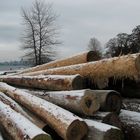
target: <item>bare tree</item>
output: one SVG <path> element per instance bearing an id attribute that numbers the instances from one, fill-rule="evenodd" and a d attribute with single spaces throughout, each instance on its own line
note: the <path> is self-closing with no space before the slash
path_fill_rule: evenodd
<path id="1" fill-rule="evenodd" d="M 55 13 L 53 12 L 51 4 L 48 4 L 43 1 L 36 0 L 32 5 L 32 6 L 30 9 L 26 10 L 23 8 L 22 9 L 22 16 L 25 29 L 24 30 L 24 34 L 23 34 L 21 39 L 22 41 L 22 48 L 28 51 L 27 52 L 25 56 L 25 57 L 36 65 L 39 65 L 46 62 L 50 61 L 53 57 L 54 55 L 52 50 L 52 46 L 59 44 L 60 42 L 56 39 L 58 34 L 57 29 L 55 23 L 57 17 Z"/>

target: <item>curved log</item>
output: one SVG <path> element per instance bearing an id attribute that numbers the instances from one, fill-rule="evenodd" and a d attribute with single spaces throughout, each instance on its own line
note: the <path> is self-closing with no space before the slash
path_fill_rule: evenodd
<path id="1" fill-rule="evenodd" d="M 18 113 L 12 109 L 7 105 L 6 105 L 2 102 L 0 100 L 0 122 L 7 131 L 12 137 L 13 139 L 20 140 L 26 139 L 31 140 L 40 140 L 42 139 L 51 140 L 50 134 L 49 136 L 48 134 L 44 132 L 35 125 L 29 121 L 29 120 L 24 117 L 19 113 Z"/>
<path id="2" fill-rule="evenodd" d="M 34 67 L 26 69 L 21 72 L 17 73 L 20 74 L 22 74 L 32 72 L 43 70 L 49 69 L 52 68 L 60 67 L 65 66 L 77 64 L 84 63 L 92 61 L 95 61 L 100 59 L 100 55 L 99 57 L 96 52 L 92 51 L 88 51 L 88 52 L 81 53 L 71 57 L 59 60 L 53 61 L 52 62 L 41 65 Z"/>
<path id="3" fill-rule="evenodd" d="M 0 91 L 4 92 L 6 94 L 33 112 L 45 121 L 49 125 L 63 138 L 69 140 L 78 140 L 83 138 L 87 133 L 88 129 L 87 130 L 87 125 L 84 123 L 82 119 L 66 110 L 63 109 L 49 102 L 37 97 L 30 94 L 26 92 L 24 92 L 20 90 L 1 82 L 0 85 Z"/>

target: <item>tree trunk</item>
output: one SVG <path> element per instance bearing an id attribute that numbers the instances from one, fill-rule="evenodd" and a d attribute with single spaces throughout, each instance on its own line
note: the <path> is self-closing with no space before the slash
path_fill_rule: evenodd
<path id="1" fill-rule="evenodd" d="M 46 100 L 53 103 L 58 105 L 66 109 L 76 113 L 79 114 L 92 116 L 100 107 L 100 105 L 98 99 L 92 90 L 86 89 L 85 90 L 81 90 L 65 91 L 48 92 L 42 92 L 34 91 L 36 92 L 30 91 L 28 92 L 30 93 Z"/>
<path id="2" fill-rule="evenodd" d="M 36 125 L 40 128 L 43 129 L 46 125 L 46 123 L 44 122 L 36 116 L 30 112 L 28 112 L 30 111 L 26 109 L 16 102 L 11 98 L 5 95 L 4 93 L 0 92 L 0 101 L 1 101 L 6 104 L 8 105 L 14 110 L 19 113 L 20 113 Z"/>
<path id="3" fill-rule="evenodd" d="M 64 91 L 58 91 L 52 92 L 29 90 L 24 90 L 32 94 L 40 97 L 53 103 L 61 106 L 67 109 L 71 109 L 70 110 L 81 114 L 92 115 L 99 109 L 99 105 L 101 111 L 114 112 L 119 113 L 122 105 L 122 102 L 120 94 L 118 92 L 110 90 L 92 90 L 88 89 L 82 90 Z"/>
<path id="4" fill-rule="evenodd" d="M 71 57 L 64 59 L 53 61 L 52 62 L 41 65 L 35 67 L 29 68 L 25 70 L 22 70 L 24 71 L 18 73 L 18 74 L 22 74 L 30 72 L 41 71 L 39 70 L 44 70 L 52 68 L 60 67 L 65 66 L 77 64 L 84 63 L 92 61 L 95 61 L 100 59 L 96 54 L 94 51 L 87 51 L 89 52 L 85 52 Z"/>
<path id="5" fill-rule="evenodd" d="M 11 136 L 12 137 L 14 138 L 12 139 L 21 140 L 25 139 L 32 140 L 37 140 L 44 139 L 51 140 L 51 138 L 48 134 L 44 132 L 35 125 L 29 121 L 29 120 L 24 117 L 19 113 L 18 113 L 12 109 L 7 105 L 0 101 L 0 122 L 7 131 Z"/>
<path id="6" fill-rule="evenodd" d="M 119 128 L 115 127 L 113 127 L 113 126 L 98 122 L 93 120 L 85 119 L 85 121 L 87 124 L 89 128 L 89 132 L 87 136 L 84 140 L 123 140 L 123 136 L 121 130 Z"/>
<path id="7" fill-rule="evenodd" d="M 0 83 L 0 90 L 15 100 L 20 103 L 27 108 L 36 114 L 40 117 L 54 129 L 63 139 L 70 140 L 79 140 L 83 138 L 87 133 L 87 126 L 83 121 L 83 120 L 75 115 L 64 109 L 49 102 L 37 97 L 30 94 L 17 89 L 4 83 Z"/>
<path id="8" fill-rule="evenodd" d="M 41 76 L 43 75 L 37 76 L 33 76 L 35 77 L 29 76 L 6 76 L 0 77 L 0 81 L 2 81 L 12 85 L 20 86 L 24 87 L 33 88 L 41 89 L 54 90 L 70 90 L 83 89 L 85 87 L 84 80 L 81 76 L 77 74 L 78 75 L 51 75 Z"/>
<path id="9" fill-rule="evenodd" d="M 125 137 L 125 140 L 140 140 L 140 113 L 134 112 L 133 111 L 121 110 L 120 116 L 119 116 L 121 121 L 123 124 L 123 129 Z"/>
<path id="10" fill-rule="evenodd" d="M 140 114 L 140 99 L 136 99 L 124 98 L 123 101 L 123 109 L 131 111 L 139 112 Z"/>
<path id="11" fill-rule="evenodd" d="M 31 75 L 48 74 L 52 74 L 57 75 L 55 74 L 64 75 L 68 75 L 79 74 L 84 77 L 88 79 L 91 83 L 90 87 L 93 88 L 93 86 L 97 86 L 95 87 L 101 89 L 108 87 L 110 77 L 111 78 L 113 78 L 113 81 L 115 85 L 115 80 L 119 79 L 122 80 L 126 78 L 128 78 L 137 81 L 139 80 L 140 68 L 140 57 L 139 53 L 137 54 L 131 54 L 119 57 L 116 57 L 108 59 L 104 59 L 99 61 L 86 63 L 82 64 L 75 65 L 62 67 L 58 68 L 51 69 L 35 72 L 29 73 L 25 75 Z"/>

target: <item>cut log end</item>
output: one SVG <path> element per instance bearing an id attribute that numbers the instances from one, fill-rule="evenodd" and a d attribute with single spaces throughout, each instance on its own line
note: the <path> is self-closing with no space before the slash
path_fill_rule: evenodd
<path id="1" fill-rule="evenodd" d="M 76 90 L 85 88 L 85 83 L 83 78 L 79 75 L 77 75 L 74 79 L 72 83 L 73 90 Z"/>
<path id="2" fill-rule="evenodd" d="M 92 94 L 88 93 L 90 94 L 87 94 L 83 97 L 81 101 L 81 105 L 82 109 L 85 114 L 93 116 L 94 115 L 96 111 L 98 111 L 100 107 L 100 105 L 98 101 L 97 97 Z"/>
<path id="3" fill-rule="evenodd" d="M 93 51 L 89 51 L 87 54 L 87 62 L 96 61 L 100 59 L 99 53 L 98 55 L 97 52 Z"/>
<path id="4" fill-rule="evenodd" d="M 119 113 L 121 109 L 122 103 L 121 96 L 115 92 L 111 91 L 107 96 L 105 107 L 105 110 L 108 111 Z"/>
<path id="5" fill-rule="evenodd" d="M 65 139 L 70 140 L 80 140 L 87 134 L 88 128 L 85 122 L 79 121 L 80 120 L 76 120 L 73 122 L 72 123 L 68 128 L 68 130 L 66 136 L 67 138 Z"/>
<path id="6" fill-rule="evenodd" d="M 41 134 L 36 136 L 31 140 L 53 140 L 50 138 L 51 137 L 46 134 Z"/>
<path id="7" fill-rule="evenodd" d="M 111 129 L 107 131 L 104 137 L 104 140 L 123 140 L 124 139 L 123 136 L 122 132 L 116 129 Z"/>
<path id="8" fill-rule="evenodd" d="M 135 61 L 135 64 L 136 68 L 140 74 L 140 55 L 138 55 Z"/>

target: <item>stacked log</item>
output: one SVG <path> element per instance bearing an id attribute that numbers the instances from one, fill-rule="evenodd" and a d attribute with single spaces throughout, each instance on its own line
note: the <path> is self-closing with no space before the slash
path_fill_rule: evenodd
<path id="1" fill-rule="evenodd" d="M 26 73 L 38 71 L 47 69 L 59 67 L 72 65 L 76 64 L 87 63 L 85 62 L 95 61 L 100 59 L 100 55 L 99 57 L 95 51 L 89 51 L 87 52 L 81 53 L 71 57 L 64 59 L 53 61 L 52 62 L 41 65 L 34 67 L 24 70 L 23 71 L 18 73 L 17 75 L 21 74 L 25 74 Z"/>
<path id="2" fill-rule="evenodd" d="M 51 140 L 50 134 L 49 136 L 48 134 L 44 132 L 35 125 L 32 123 L 27 119 L 20 114 L 15 111 L 9 107 L 10 106 L 4 104 L 4 103 L 0 101 L 0 122 L 10 135 L 13 139 L 20 140 L 26 139 L 31 140 L 38 140 L 42 139 Z"/>
<path id="3" fill-rule="evenodd" d="M 70 90 L 83 89 L 85 87 L 85 83 L 83 78 L 79 75 L 78 74 L 74 75 L 51 75 L 43 76 L 43 75 L 31 77 L 32 76 L 6 76 L 0 77 L 0 81 L 1 81 L 5 82 L 9 84 L 23 87 L 32 88 L 42 89 L 51 90 Z"/>
<path id="4" fill-rule="evenodd" d="M 0 85 L 0 91 L 1 91 L 17 101 L 40 117 L 47 123 L 63 138 L 69 140 L 74 139 L 72 140 L 77 140 L 81 139 L 86 135 L 88 130 L 87 127 L 87 126 L 80 117 L 76 116 L 68 111 L 61 108 L 49 102 L 35 96 L 28 94 L 30 93 L 24 92 L 6 84 L 1 82 Z"/>
<path id="5" fill-rule="evenodd" d="M 140 57 L 139 52 L 138 54 L 134 54 L 118 57 L 116 57 L 108 59 L 104 59 L 99 61 L 86 63 L 82 64 L 68 66 L 50 69 L 34 72 L 29 73 L 25 74 L 28 75 L 33 76 L 41 74 L 66 75 L 80 74 L 82 76 L 88 79 L 90 84 L 90 88 L 95 88 L 95 87 L 100 89 L 107 88 L 109 85 L 110 79 L 114 79 L 113 80 L 114 86 L 116 80 L 121 80 L 122 82 L 123 83 L 123 80 L 127 78 L 131 80 L 138 81 L 139 81 L 140 67 Z M 121 89 L 123 86 L 123 84 L 122 85 L 121 83 Z"/>

